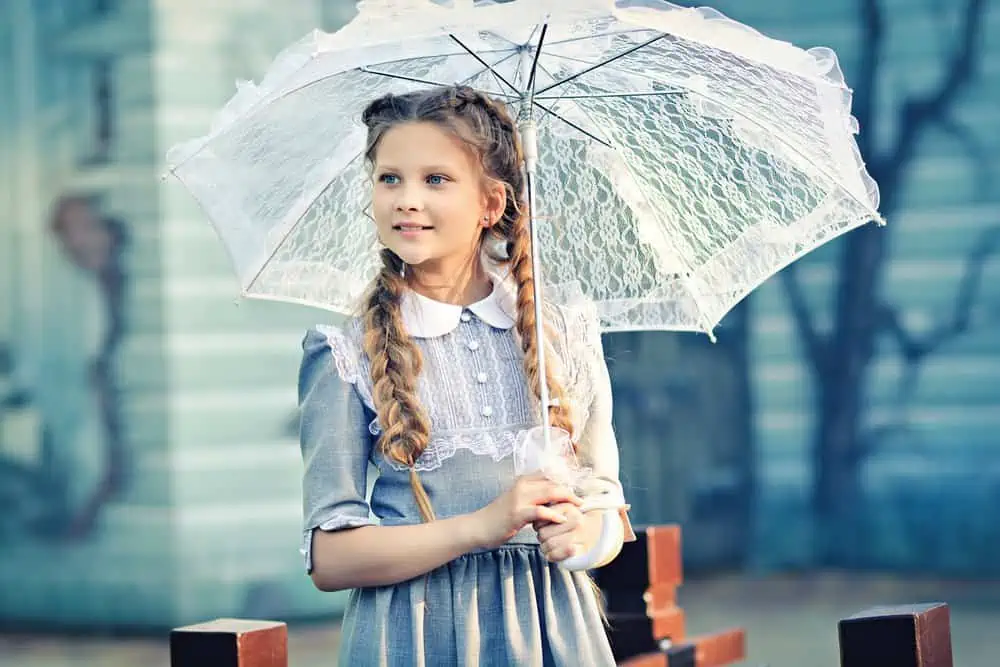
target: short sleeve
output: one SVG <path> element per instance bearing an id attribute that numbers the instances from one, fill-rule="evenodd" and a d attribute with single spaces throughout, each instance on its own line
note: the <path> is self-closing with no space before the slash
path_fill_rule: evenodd
<path id="1" fill-rule="evenodd" d="M 352 348 L 350 341 L 336 330 L 314 329 L 307 333 L 303 342 L 303 354 L 299 375 L 298 389 L 300 412 L 300 445 L 304 468 L 303 491 L 304 533 L 302 551 L 307 572 L 312 573 L 312 540 L 315 530 L 331 531 L 373 524 L 367 498 L 367 474 L 372 442 L 369 426 L 373 415 L 363 400 L 356 385 L 357 378 L 346 371 Z"/>
<path id="2" fill-rule="evenodd" d="M 591 488 L 584 498 L 585 505 L 592 503 L 605 506 L 625 503 L 623 487 L 620 481 L 618 445 L 612 422 L 613 404 L 611 381 L 604 355 L 599 323 L 595 312 L 581 318 L 579 336 L 582 344 L 579 348 L 579 361 L 583 363 L 582 373 L 586 374 L 585 382 L 590 390 L 590 401 L 578 440 L 578 453 L 581 464 L 591 469 L 593 474 Z M 635 537 L 627 512 L 627 506 L 619 511 L 625 530 L 626 541 L 633 541 Z"/>

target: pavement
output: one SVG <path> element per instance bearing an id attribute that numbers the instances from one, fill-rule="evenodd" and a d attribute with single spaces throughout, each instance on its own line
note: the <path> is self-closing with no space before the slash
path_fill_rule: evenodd
<path id="1" fill-rule="evenodd" d="M 680 589 L 679 600 L 686 613 L 691 635 L 740 625 L 747 630 L 749 657 L 740 667 L 838 667 L 837 620 L 872 606 L 944 601 L 950 604 L 955 667 L 996 667 L 1000 662 L 1000 582 L 960 581 L 815 573 L 806 575 L 759 578 L 732 576 L 690 580 Z M 0 667 L 169 667 L 167 636 L 117 638 L 113 637 L 74 637 L 0 634 Z M 290 667 L 335 667 L 339 634 L 338 624 L 333 621 L 326 623 L 291 624 L 289 636 Z"/>

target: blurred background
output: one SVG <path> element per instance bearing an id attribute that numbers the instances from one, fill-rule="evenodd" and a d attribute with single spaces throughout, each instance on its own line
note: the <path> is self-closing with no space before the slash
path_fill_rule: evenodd
<path id="1" fill-rule="evenodd" d="M 235 80 L 259 78 L 277 51 L 315 27 L 334 30 L 354 16 L 352 0 L 170 0 L 1 0 L 0 5 L 0 665 L 167 665 L 167 629 L 223 616 L 289 621 L 293 667 L 334 664 L 343 595 L 317 593 L 301 568 L 299 458 L 295 428 L 295 380 L 303 330 L 329 316 L 294 306 L 242 301 L 221 245 L 183 188 L 160 178 L 168 146 L 206 131 L 214 111 L 235 92 Z M 703 335 L 625 332 L 606 336 L 626 492 L 637 524 L 681 523 L 687 580 L 679 595 L 693 631 L 747 626 L 751 664 L 806 667 L 837 664 L 836 621 L 874 604 L 949 601 L 957 666 L 994 667 L 1000 610 L 1000 351 L 1000 3 L 993 0 L 718 1 L 712 6 L 777 38 L 836 49 L 854 94 L 862 154 L 881 189 L 886 228 L 865 227 L 805 258 L 757 290 L 724 320 L 714 346 Z"/>

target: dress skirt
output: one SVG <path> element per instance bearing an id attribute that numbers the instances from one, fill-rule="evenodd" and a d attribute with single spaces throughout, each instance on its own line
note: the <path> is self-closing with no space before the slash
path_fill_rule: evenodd
<path id="1" fill-rule="evenodd" d="M 537 544 L 508 544 L 499 548 L 465 555 L 423 576 L 397 585 L 354 589 L 345 614 L 339 663 L 340 667 L 513 667 L 609 667 L 615 665 L 592 584 L 585 573 L 567 571 L 545 560 Z"/>

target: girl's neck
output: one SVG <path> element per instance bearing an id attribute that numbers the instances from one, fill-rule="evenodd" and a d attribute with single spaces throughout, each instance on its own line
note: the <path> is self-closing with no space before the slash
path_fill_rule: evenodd
<path id="1" fill-rule="evenodd" d="M 492 281 L 485 271 L 477 253 L 472 260 L 466 261 L 458 267 L 454 267 L 449 271 L 439 267 L 423 266 L 406 268 L 408 286 L 418 294 L 439 302 L 463 306 L 478 302 L 487 297 L 492 292 Z"/>

